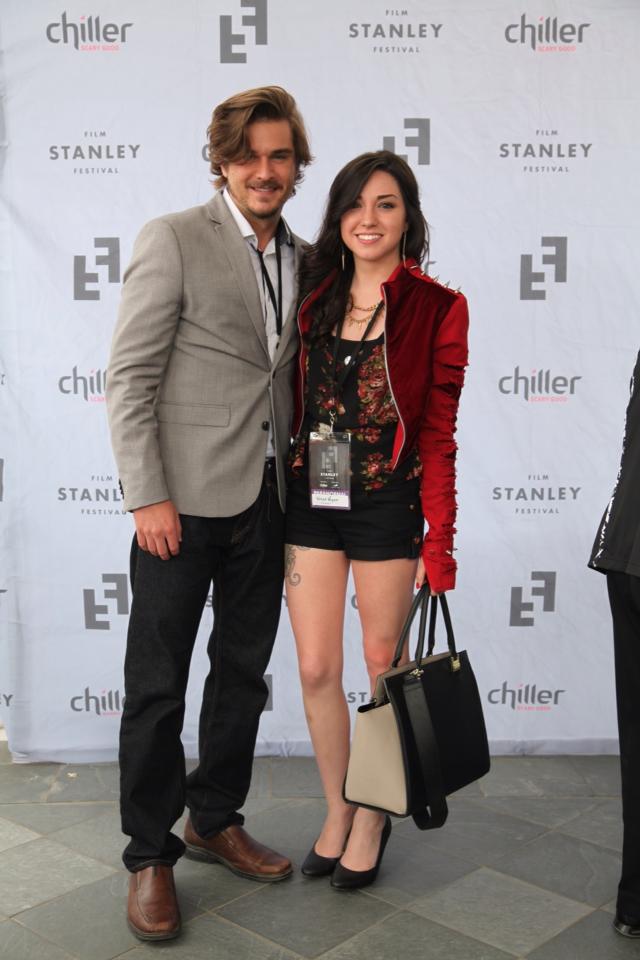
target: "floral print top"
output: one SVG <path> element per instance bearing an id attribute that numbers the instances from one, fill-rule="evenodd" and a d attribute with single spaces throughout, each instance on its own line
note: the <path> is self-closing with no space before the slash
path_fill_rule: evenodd
<path id="1" fill-rule="evenodd" d="M 334 430 L 351 432 L 351 463 L 352 483 L 360 484 L 365 491 L 380 490 L 396 482 L 421 476 L 421 465 L 417 450 L 404 459 L 393 472 L 391 466 L 394 439 L 398 417 L 387 379 L 384 352 L 384 334 L 377 338 L 362 343 L 355 366 L 348 375 L 337 399 L 333 383 L 333 357 L 335 341 L 331 336 L 325 344 L 315 346 L 307 355 L 305 415 L 300 434 L 296 439 L 290 455 L 291 471 L 298 476 L 306 475 L 306 453 L 309 433 L 317 423 L 330 423 L 330 411 L 336 411 Z M 339 381 L 345 366 L 358 348 L 358 341 L 341 340 L 338 348 L 336 376 Z"/>

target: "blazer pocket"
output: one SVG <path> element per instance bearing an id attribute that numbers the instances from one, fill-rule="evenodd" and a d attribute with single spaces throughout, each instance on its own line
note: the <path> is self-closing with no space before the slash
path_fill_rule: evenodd
<path id="1" fill-rule="evenodd" d="M 158 402 L 156 409 L 157 421 L 187 425 L 196 425 L 224 427 L 229 425 L 230 419 L 230 409 L 227 405 L 211 404 L 188 404 L 165 402 Z"/>

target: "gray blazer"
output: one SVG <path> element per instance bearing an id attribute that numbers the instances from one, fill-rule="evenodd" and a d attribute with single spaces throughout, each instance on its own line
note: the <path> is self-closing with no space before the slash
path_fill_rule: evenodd
<path id="1" fill-rule="evenodd" d="M 273 424 L 280 504 L 285 507 L 284 460 L 289 447 L 292 410 L 292 387 L 297 341 L 294 306 L 287 316 L 273 364 L 269 356 L 263 313 L 250 253 L 220 192 L 204 205 L 153 220 L 144 227 L 136 240 L 132 260 L 124 276 L 121 304 L 108 367 L 106 399 L 113 447 L 127 511 L 170 498 L 180 513 L 201 516 L 233 516 L 254 503 L 261 485 L 268 434 L 267 423 Z M 304 243 L 294 236 L 296 271 Z"/>

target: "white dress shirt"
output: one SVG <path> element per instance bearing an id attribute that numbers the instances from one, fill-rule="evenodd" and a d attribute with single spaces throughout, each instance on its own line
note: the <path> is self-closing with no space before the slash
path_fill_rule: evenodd
<path id="1" fill-rule="evenodd" d="M 252 226 L 238 208 L 227 188 L 223 192 L 223 196 L 238 228 L 248 245 L 253 266 L 263 311 L 269 354 L 273 361 L 279 338 L 277 330 L 276 313 L 262 270 L 258 249 L 257 237 Z M 295 297 L 295 256 L 294 245 L 291 233 L 285 221 L 281 218 L 278 228 L 280 246 L 282 289 L 282 324 L 286 319 Z M 277 298 L 278 292 L 278 275 L 276 251 L 276 239 L 274 235 L 270 240 L 262 254 L 264 264 Z M 266 452 L 269 458 L 275 455 L 271 424 Z"/>

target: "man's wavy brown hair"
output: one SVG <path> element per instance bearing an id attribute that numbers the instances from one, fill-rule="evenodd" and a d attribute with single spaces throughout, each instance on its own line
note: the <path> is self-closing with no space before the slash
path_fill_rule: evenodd
<path id="1" fill-rule="evenodd" d="M 302 181 L 305 167 L 313 160 L 310 150 L 304 122 L 293 97 L 280 86 L 266 86 L 248 90 L 234 95 L 215 107 L 210 124 L 207 130 L 210 168 L 216 178 L 214 183 L 217 188 L 225 187 L 227 181 L 221 170 L 222 165 L 241 160 L 248 155 L 247 129 L 250 124 L 259 120 L 287 120 L 291 127 L 297 173 L 295 180 L 296 185 Z"/>

